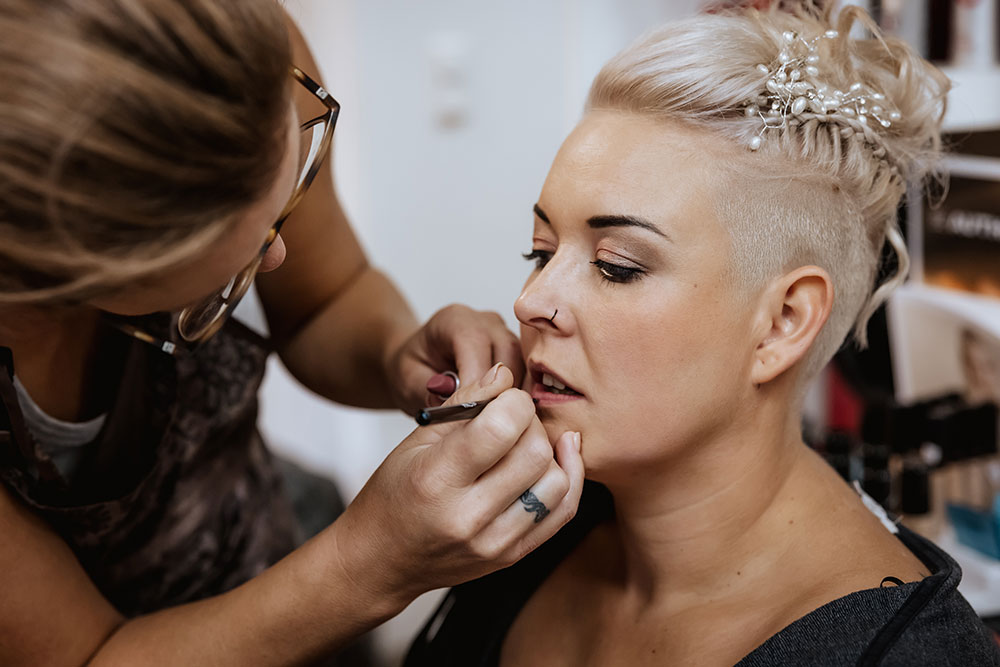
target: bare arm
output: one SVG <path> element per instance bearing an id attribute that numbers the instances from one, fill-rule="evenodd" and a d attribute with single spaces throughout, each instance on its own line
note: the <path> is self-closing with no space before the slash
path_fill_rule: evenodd
<path id="1" fill-rule="evenodd" d="M 98 591 L 64 542 L 0 486 L 0 604 L 0 665 L 175 665 L 179 664 L 248 665 L 292 664 L 331 651 L 401 610 L 409 600 L 379 593 L 377 562 L 366 569 L 356 566 L 350 575 L 338 559 L 337 529 L 328 530 L 255 579 L 223 595 L 126 621 Z"/>
<path id="2" fill-rule="evenodd" d="M 398 613 L 410 600 L 378 593 L 378 575 L 356 570 L 353 578 L 336 558 L 339 527 L 332 527 L 254 579 L 223 595 L 136 618 L 120 626 L 102 646 L 91 662 L 93 666 L 110 665 L 278 665 L 301 664 L 334 652 L 361 634 Z"/>

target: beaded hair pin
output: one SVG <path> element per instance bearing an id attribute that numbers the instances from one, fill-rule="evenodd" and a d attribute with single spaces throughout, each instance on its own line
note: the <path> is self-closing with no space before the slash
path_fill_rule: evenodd
<path id="1" fill-rule="evenodd" d="M 759 133 L 750 139 L 749 148 L 756 151 L 762 144 L 764 135 L 768 130 L 782 129 L 814 119 L 839 122 L 845 126 L 841 132 L 844 137 L 861 131 L 867 141 L 876 147 L 875 153 L 878 158 L 887 156 L 874 127 L 889 128 L 893 122 L 901 120 L 901 114 L 886 100 L 885 95 L 860 82 L 853 83 L 845 92 L 817 82 L 820 72 L 821 58 L 816 45 L 823 39 L 835 39 L 840 34 L 835 30 L 830 30 L 808 41 L 792 31 L 783 32 L 782 38 L 784 43 L 775 63 L 770 66 L 759 64 L 756 69 L 768 77 L 765 83 L 765 90 L 745 106 L 745 115 L 749 118 L 759 117 L 763 123 Z"/>

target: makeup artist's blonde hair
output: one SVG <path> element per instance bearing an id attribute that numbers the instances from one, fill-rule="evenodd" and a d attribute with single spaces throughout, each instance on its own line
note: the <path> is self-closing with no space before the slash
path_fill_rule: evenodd
<path id="1" fill-rule="evenodd" d="M 919 182 L 940 155 L 940 128 L 949 83 L 946 77 L 900 40 L 882 35 L 865 11 L 852 5 L 835 16 L 830 8 L 822 12 L 809 4 L 783 8 L 766 11 L 744 10 L 693 17 L 653 31 L 609 62 L 594 80 L 587 109 L 614 109 L 649 115 L 697 127 L 745 147 L 761 131 L 762 119 L 744 115 L 745 106 L 762 92 L 767 78 L 756 66 L 775 62 L 783 45 L 783 33 L 788 30 L 808 38 L 835 28 L 839 37 L 820 40 L 820 80 L 832 89 L 845 89 L 859 81 L 884 94 L 902 115 L 889 129 L 872 130 L 853 118 L 839 114 L 823 123 L 815 118 L 782 130 L 768 130 L 758 151 L 742 150 L 736 162 L 719 166 L 718 214 L 730 229 L 733 245 L 733 278 L 752 292 L 795 267 L 814 263 L 828 271 L 834 283 L 835 299 L 832 314 L 804 363 L 804 378 L 812 377 L 827 363 L 850 332 L 861 346 L 865 346 L 867 320 L 904 279 L 910 262 L 895 216 L 907 182 Z M 885 246 L 895 252 L 897 269 L 875 286 Z M 857 23 L 872 33 L 868 39 L 854 39 L 850 33 Z"/>
<path id="2" fill-rule="evenodd" d="M 289 92 L 290 46 L 283 12 L 273 0 L 3 0 L 0 4 L 0 306 L 14 304 L 40 305 L 73 302 L 119 287 L 191 258 L 221 237 L 238 214 L 268 191 L 278 171 L 284 149 Z"/>

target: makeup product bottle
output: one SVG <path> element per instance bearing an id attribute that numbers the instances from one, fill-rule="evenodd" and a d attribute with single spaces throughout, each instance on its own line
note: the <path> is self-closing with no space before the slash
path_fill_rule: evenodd
<path id="1" fill-rule="evenodd" d="M 863 490 L 883 507 L 889 509 L 891 487 L 890 480 L 890 447 L 888 443 L 890 410 L 889 405 L 882 401 L 870 401 L 866 407 L 861 423 L 861 460 L 863 468 L 861 483 Z"/>
<path id="2" fill-rule="evenodd" d="M 930 472 L 927 465 L 920 460 L 919 456 L 912 456 L 905 459 L 900 479 L 900 507 L 903 523 L 912 530 L 931 539 L 935 538 L 940 532 L 942 521 L 941 517 L 932 513 Z"/>
<path id="3" fill-rule="evenodd" d="M 863 490 L 876 501 L 888 509 L 891 489 L 889 467 L 889 446 L 882 444 L 873 444 L 865 443 L 862 447 L 863 477 L 861 481 Z"/>
<path id="4" fill-rule="evenodd" d="M 954 0 L 927 0 L 927 8 L 928 18 L 926 23 L 927 31 L 927 58 L 933 62 L 947 62 L 951 60 L 952 54 L 953 20 L 953 10 Z"/>

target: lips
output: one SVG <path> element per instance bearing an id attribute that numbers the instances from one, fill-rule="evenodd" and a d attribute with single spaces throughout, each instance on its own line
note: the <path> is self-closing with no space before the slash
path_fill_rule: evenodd
<path id="1" fill-rule="evenodd" d="M 539 362 L 529 360 L 528 365 L 532 382 L 531 391 L 532 396 L 539 405 L 550 405 L 583 398 L 582 393 L 549 367 Z"/>

